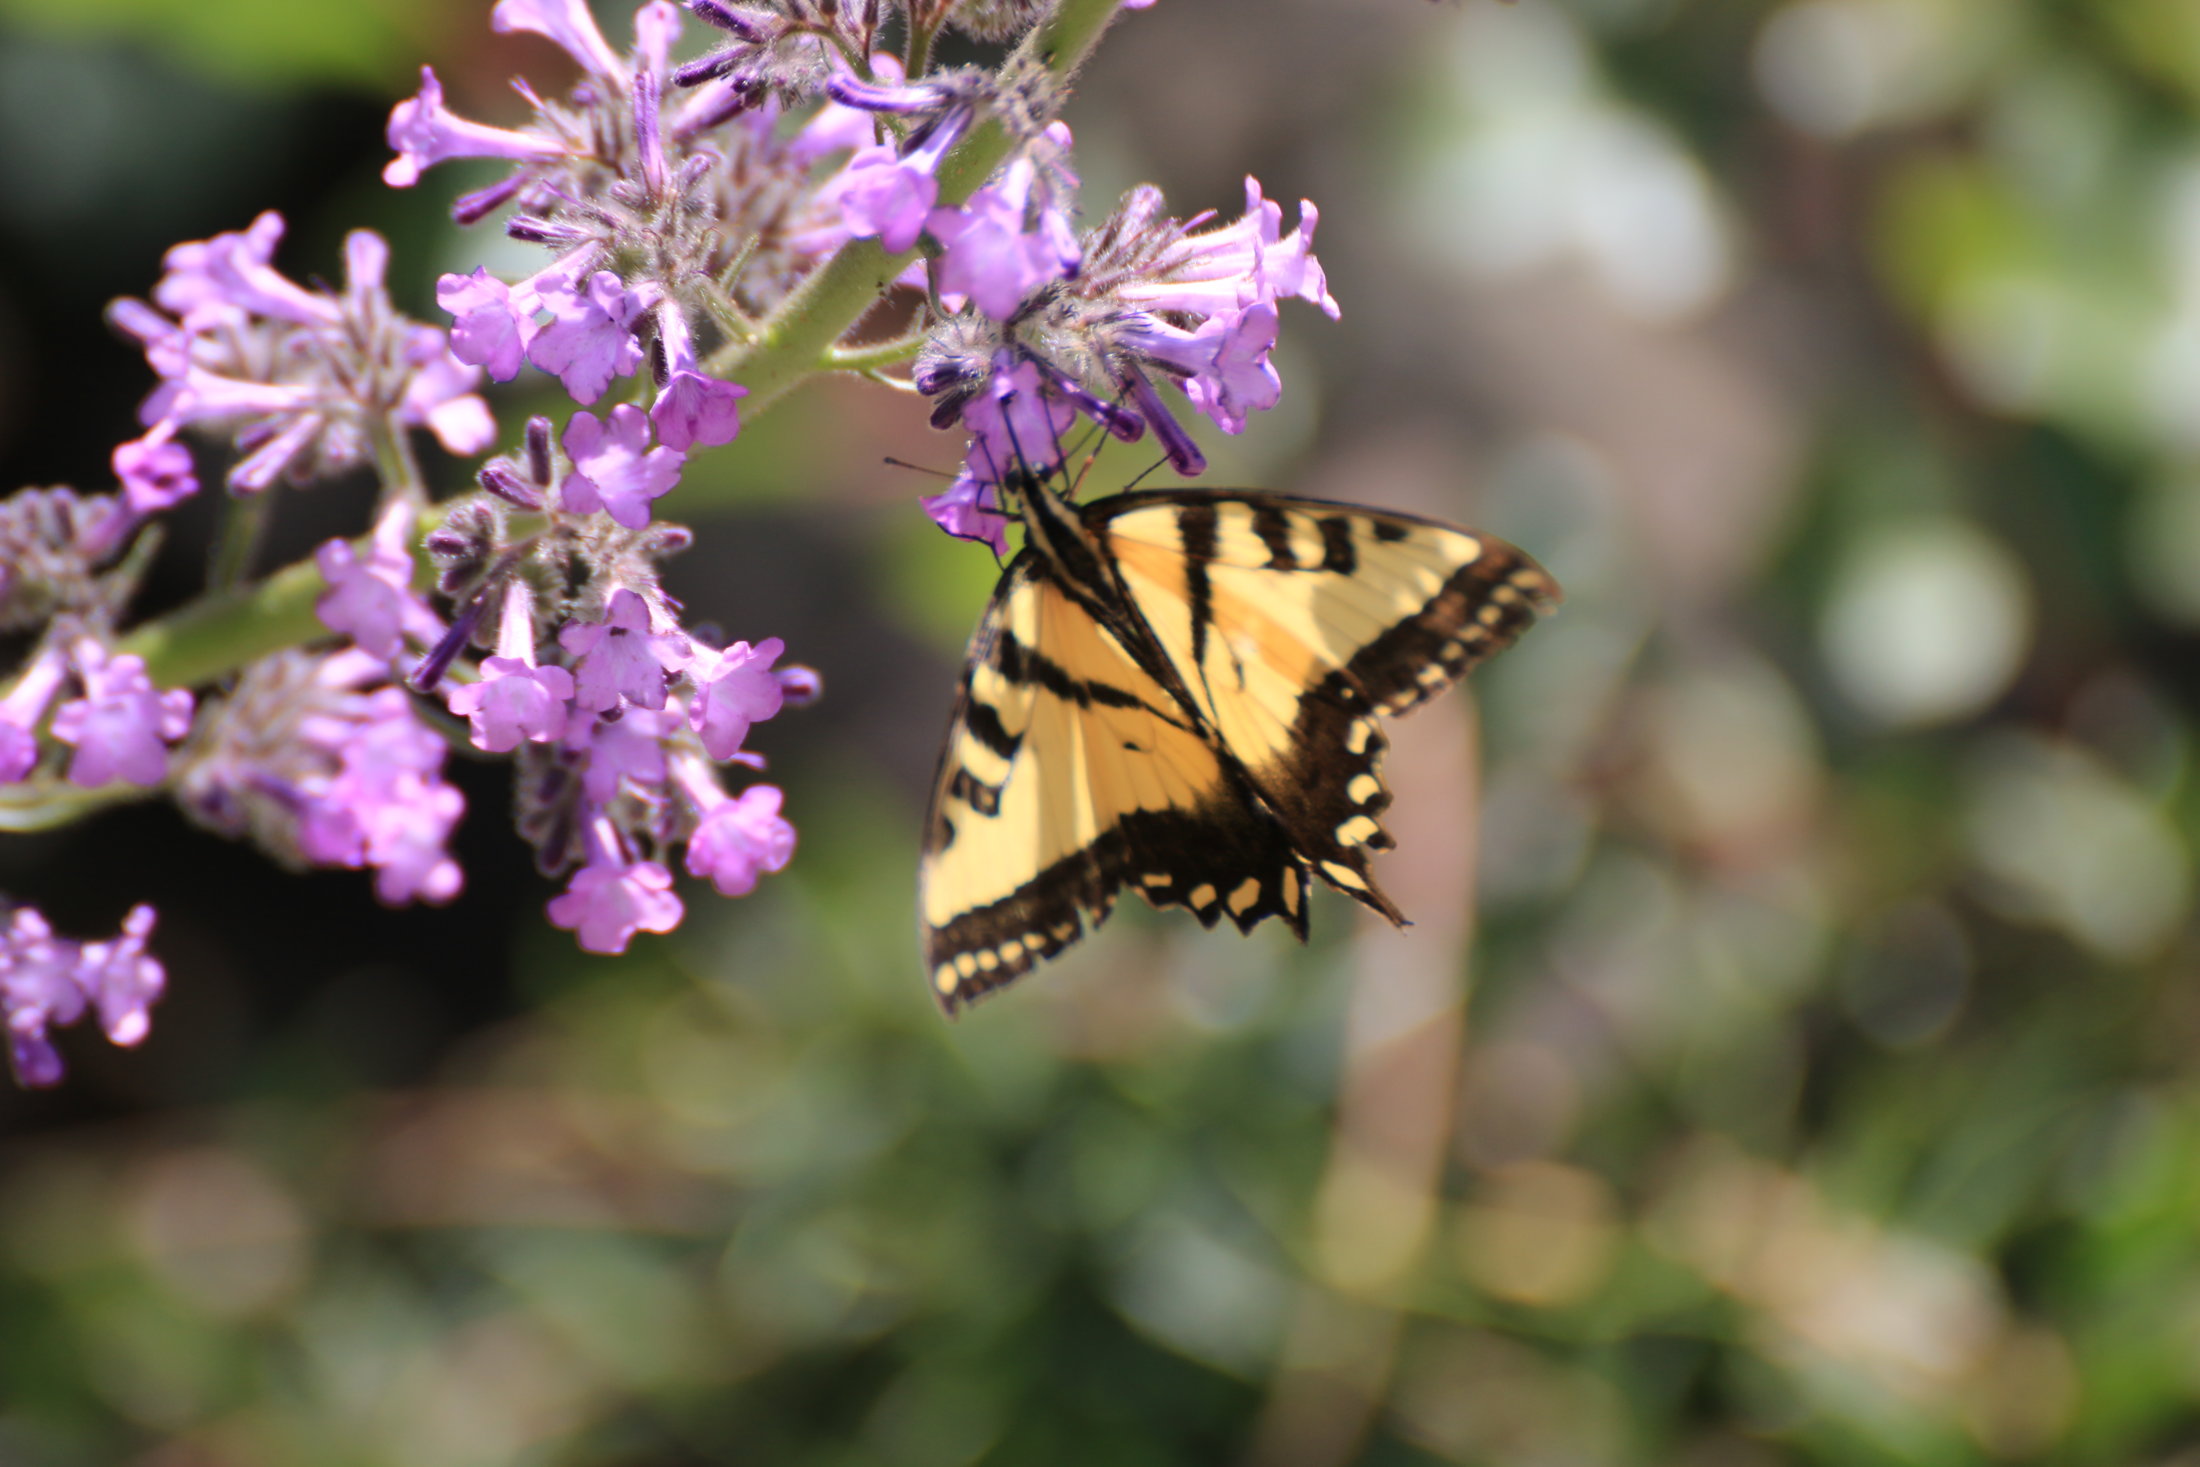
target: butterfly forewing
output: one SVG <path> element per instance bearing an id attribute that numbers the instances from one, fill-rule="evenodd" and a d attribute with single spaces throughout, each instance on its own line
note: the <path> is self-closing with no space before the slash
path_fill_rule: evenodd
<path id="1" fill-rule="evenodd" d="M 1298 850 L 1333 884 L 1397 921 L 1400 915 L 1372 882 L 1365 853 L 1390 845 L 1378 817 L 1391 800 L 1377 769 L 1386 741 L 1374 714 L 1406 712 L 1509 643 L 1558 596 L 1556 584 L 1521 552 L 1491 537 L 1411 516 L 1269 494 L 1157 491 L 1098 500 L 1084 509 L 1087 523 L 1112 557 L 1131 603 L 1152 630 L 1213 735 L 1287 827 Z"/>
<path id="2" fill-rule="evenodd" d="M 1013 979 L 1103 921 L 1126 884 L 1158 906 L 1185 906 L 1209 926 L 1225 915 L 1245 929 L 1274 914 L 1305 935 L 1305 871 L 1289 836 L 1188 712 L 1091 614 L 1056 583 L 1046 561 L 1027 550 L 1008 570 L 973 639 L 960 697 L 935 785 L 920 878 L 919 913 L 927 962 L 938 997 L 951 1010 Z"/>

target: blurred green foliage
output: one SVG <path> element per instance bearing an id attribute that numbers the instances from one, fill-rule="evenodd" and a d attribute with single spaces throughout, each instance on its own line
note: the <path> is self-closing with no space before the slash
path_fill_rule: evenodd
<path id="1" fill-rule="evenodd" d="M 449 5 L 442 0 L 317 0 L 305 5 L 279 0 L 0 0 L 0 22 L 24 32 L 77 42 L 127 41 L 166 52 L 183 64 L 230 85 L 277 90 L 322 86 L 377 88 L 401 85 L 418 56 L 451 36 L 454 21 L 477 19 L 481 7 Z"/>

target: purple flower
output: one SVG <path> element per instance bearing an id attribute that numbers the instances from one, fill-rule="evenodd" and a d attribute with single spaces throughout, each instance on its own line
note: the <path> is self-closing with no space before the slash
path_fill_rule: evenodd
<path id="1" fill-rule="evenodd" d="M 558 666 L 537 667 L 516 658 L 492 656 L 483 661 L 481 681 L 454 689 L 448 698 L 451 712 L 472 721 L 472 742 L 491 753 L 509 752 L 524 741 L 551 742 L 563 737 L 574 689 L 572 674 Z"/>
<path id="2" fill-rule="evenodd" d="M 569 623 L 558 637 L 562 646 L 577 659 L 576 705 L 591 712 L 605 712 L 624 704 L 651 710 L 665 707 L 667 671 L 685 666 L 690 654 L 683 638 L 653 631 L 649 606 L 637 592 L 622 587 L 611 596 L 603 623 Z"/>
<path id="3" fill-rule="evenodd" d="M 470 277 L 448 273 L 437 280 L 437 304 L 456 318 L 450 334 L 451 353 L 460 361 L 485 368 L 492 379 L 503 383 L 516 377 L 535 326 L 531 312 L 515 309 L 514 289 L 479 266 Z"/>
<path id="4" fill-rule="evenodd" d="M 407 547 L 412 517 L 409 507 L 399 502 L 382 515 L 363 558 L 345 539 L 331 539 L 316 551 L 316 563 L 329 589 L 315 603 L 316 614 L 330 630 L 347 637 L 374 657 L 387 660 L 400 654 L 408 629 L 430 643 L 443 632 L 435 617 L 410 589 L 414 563 Z"/>
<path id="5" fill-rule="evenodd" d="M 690 722 L 712 759 L 727 760 L 739 752 L 752 724 L 776 716 L 784 701 L 784 690 L 770 666 L 784 650 L 783 640 L 773 637 L 753 646 L 740 641 L 718 653 L 698 648 L 686 671 L 696 687 L 690 708 Z"/>
<path id="6" fill-rule="evenodd" d="M 608 806 L 623 790 L 652 791 L 663 785 L 667 771 L 665 741 L 682 721 L 671 708 L 656 711 L 629 706 L 617 720 L 575 719 L 569 726 L 568 747 L 585 747 L 589 756 L 583 775 L 583 793 L 598 806 Z"/>
<path id="7" fill-rule="evenodd" d="M 981 479 L 997 483 L 1022 466 L 1043 474 L 1061 462 L 1061 438 L 1076 422 L 1076 408 L 1055 392 L 1034 361 L 1017 359 L 1005 351 L 996 356 L 993 371 L 984 388 L 964 405 L 961 416 L 973 435 L 968 457 L 972 469 Z"/>
<path id="8" fill-rule="evenodd" d="M 232 694 L 214 708 L 210 726 L 177 778 L 179 803 L 195 818 L 229 834 L 250 834 L 288 863 L 375 870 L 377 895 L 386 903 L 449 900 L 462 886 L 462 874 L 444 847 L 465 806 L 462 796 L 441 779 L 446 742 L 420 722 L 406 693 L 388 684 L 388 663 L 354 647 L 332 654 L 280 653 L 249 666 Z"/>
<path id="9" fill-rule="evenodd" d="M 947 490 L 921 501 L 925 512 L 947 533 L 958 538 L 978 541 L 991 547 L 996 556 L 1006 555 L 1006 528 L 1010 517 L 999 508 L 996 484 L 991 481 L 980 481 L 966 464 Z"/>
<path id="10" fill-rule="evenodd" d="M 1134 312 L 1114 323 L 1115 338 L 1140 357 L 1185 377 L 1185 390 L 1197 406 L 1228 433 L 1243 432 L 1248 411 L 1271 409 L 1280 398 L 1281 383 L 1268 358 L 1276 339 L 1278 314 L 1273 303 L 1257 302 L 1243 309 L 1212 318 L 1190 333 L 1143 312 Z"/>
<path id="11" fill-rule="evenodd" d="M 481 375 L 479 368 L 462 363 L 449 351 L 445 333 L 431 326 L 412 327 L 403 358 L 412 370 L 397 408 L 399 421 L 409 426 L 426 426 L 448 453 L 465 458 L 486 449 L 495 439 L 497 427 L 485 401 L 474 393 Z"/>
<path id="12" fill-rule="evenodd" d="M 55 647 L 42 648 L 21 673 L 15 685 L 0 701 L 0 784 L 20 782 L 30 774 L 38 760 L 38 747 L 33 731 L 67 676 L 67 658 Z"/>
<path id="13" fill-rule="evenodd" d="M 851 238 L 877 237 L 882 247 L 893 254 L 910 249 L 922 231 L 939 189 L 931 170 L 920 165 L 928 159 L 902 159 L 891 145 L 880 145 L 862 149 L 853 156 L 835 184 L 842 222 Z"/>
<path id="14" fill-rule="evenodd" d="M 121 444 L 113 451 L 111 462 L 131 510 L 145 516 L 169 508 L 199 491 L 190 451 L 173 441 L 173 425 L 163 424 L 140 438 Z"/>
<path id="15" fill-rule="evenodd" d="M 383 170 L 384 181 L 392 187 L 411 187 L 428 167 L 456 158 L 487 157 L 527 162 L 541 162 L 574 155 L 570 146 L 549 138 L 471 122 L 444 109 L 441 85 L 430 67 L 423 67 L 420 93 L 393 108 L 387 130 L 387 142 L 399 154 Z"/>
<path id="16" fill-rule="evenodd" d="M 597 26 L 584 0 L 498 0 L 491 14 L 491 28 L 501 35 L 523 30 L 548 37 L 568 52 L 583 68 L 600 79 L 623 80 L 624 68 Z"/>
<path id="17" fill-rule="evenodd" d="M 576 513 L 603 511 L 625 528 L 638 529 L 650 522 L 649 503 L 677 485 L 685 455 L 669 447 L 648 448 L 649 420 L 634 406 L 622 403 L 611 410 L 608 427 L 587 411 L 576 412 L 561 440 L 574 468 L 560 486 L 561 508 Z"/>
<path id="18" fill-rule="evenodd" d="M 523 741 L 554 742 L 565 736 L 574 688 L 572 674 L 560 666 L 539 667 L 535 665 L 531 595 L 524 582 L 514 582 L 507 592 L 500 621 L 498 654 L 483 661 L 481 681 L 454 689 L 447 702 L 452 713 L 471 719 L 474 743 L 488 752 L 508 752 Z"/>
<path id="19" fill-rule="evenodd" d="M 1293 296 L 1317 305 L 1334 320 L 1340 312 L 1327 290 L 1325 274 L 1310 249 L 1319 214 L 1311 202 L 1302 201 L 1300 225 L 1288 238 L 1280 234 L 1281 206 L 1263 198 L 1259 182 L 1248 176 L 1246 182 L 1246 211 L 1236 223 L 1199 234 L 1183 233 L 1134 278 L 1120 285 L 1121 297 L 1152 310 L 1180 310 L 1207 317 L 1233 311 L 1255 301 L 1270 302 Z"/>
<path id="20" fill-rule="evenodd" d="M 1228 434 L 1243 433 L 1248 412 L 1271 409 L 1280 399 L 1281 381 L 1268 359 L 1277 337 L 1277 311 L 1272 303 L 1257 302 L 1233 317 L 1216 317 L 1201 327 L 1201 335 L 1212 333 L 1217 341 L 1210 368 L 1187 381 L 1184 389 L 1194 404 Z"/>
<path id="21" fill-rule="evenodd" d="M 13 1068 L 19 1083 L 32 1087 L 50 1086 L 62 1079 L 63 1063 L 49 1036 L 50 1028 L 73 1023 L 90 1008 L 96 1008 L 107 1036 L 118 1045 L 131 1046 L 143 1041 L 150 1029 L 149 1007 L 160 996 L 166 980 L 163 967 L 144 950 L 156 918 L 152 908 L 141 905 L 132 909 L 116 939 L 81 944 L 57 938 L 41 914 L 28 907 L 15 908 L 0 936 L 0 1019 L 6 1025 Z"/>
<path id="22" fill-rule="evenodd" d="M 55 738 L 76 748 L 68 773 L 69 782 L 88 789 L 120 780 L 146 787 L 158 786 L 167 776 L 167 744 L 181 739 L 189 730 L 194 700 L 188 689 L 158 690 L 148 681 L 143 658 L 127 654 L 111 656 L 98 642 L 86 637 L 73 648 L 73 660 L 85 690 L 83 697 L 62 704 L 55 713 L 51 729 Z"/>
<path id="23" fill-rule="evenodd" d="M 418 901 L 440 906 L 454 898 L 463 886 L 463 873 L 446 849 L 449 834 L 465 811 L 461 792 L 439 780 L 410 776 L 389 793 L 371 830 L 364 851 L 364 863 L 376 870 L 375 889 L 378 900 L 390 907 Z"/>
<path id="24" fill-rule="evenodd" d="M 671 52 L 683 29 L 682 9 L 668 0 L 650 0 L 635 11 L 634 22 L 635 43 L 646 70 L 661 80 L 668 70 Z"/>
<path id="25" fill-rule="evenodd" d="M 338 305 L 327 295 L 307 290 L 274 269 L 267 251 L 271 240 L 279 238 L 282 220 L 271 213 L 260 216 L 261 221 L 274 220 L 274 227 L 249 234 L 224 233 L 205 241 L 199 267 L 214 299 L 245 314 L 307 327 L 329 327 L 339 321 Z M 380 290 L 379 264 L 370 288 Z"/>
<path id="26" fill-rule="evenodd" d="M 654 285 L 630 292 L 615 273 L 599 269 L 578 289 L 563 281 L 544 284 L 540 301 L 554 319 L 536 333 L 527 351 L 535 366 L 558 376 L 572 398 L 583 405 L 595 402 L 615 376 L 630 376 L 643 360 L 643 349 L 633 333 L 633 323 L 656 300 L 658 292 Z"/>
<path id="27" fill-rule="evenodd" d="M 163 309 L 180 319 L 188 319 L 207 306 L 219 312 L 231 309 L 226 288 L 214 279 L 210 268 L 216 255 L 227 255 L 232 270 L 242 263 L 269 264 L 286 228 L 280 213 L 265 210 L 241 234 L 222 234 L 205 241 L 188 241 L 169 248 L 163 258 L 164 274 L 153 290 L 153 300 Z"/>
<path id="28" fill-rule="evenodd" d="M 154 909 L 141 903 L 127 914 L 121 932 L 114 939 L 82 945 L 76 977 L 98 1011 L 104 1032 L 112 1043 L 129 1048 L 141 1042 L 150 1033 L 150 1005 L 160 997 L 166 984 L 163 966 L 147 954 L 146 944 L 156 920 Z"/>
<path id="29" fill-rule="evenodd" d="M 5 932 L 0 934 L 0 1015 L 6 1019 L 12 1066 L 20 1084 L 30 1087 L 52 1086 L 62 1078 L 63 1065 L 48 1036 L 49 1027 L 74 1023 L 87 1007 L 87 997 L 76 976 L 77 945 L 57 939 L 41 914 L 30 908 L 18 908 L 11 915 Z"/>
<path id="30" fill-rule="evenodd" d="M 706 771 L 696 776 L 683 770 L 682 787 L 699 806 L 699 823 L 687 841 L 685 863 L 690 874 L 709 880 L 722 896 L 743 896 L 753 891 L 762 873 L 779 871 L 789 863 L 796 845 L 796 829 L 780 815 L 783 797 L 778 787 L 753 784 L 737 798 L 726 797 Z"/>
<path id="31" fill-rule="evenodd" d="M 938 264 L 938 284 L 943 303 L 959 310 L 965 298 L 990 318 L 1006 321 L 1037 288 L 1074 272 L 1081 256 L 1066 219 L 1055 209 L 1042 210 L 1034 229 L 1025 229 L 1035 168 L 1028 159 L 1018 159 L 998 182 L 977 190 L 963 208 L 932 209 L 925 227 L 946 249 Z"/>
<path id="32" fill-rule="evenodd" d="M 938 196 L 937 168 L 968 128 L 975 114 L 966 103 L 951 106 L 918 131 L 906 156 L 891 146 L 881 145 L 858 150 L 830 188 L 837 199 L 843 225 L 852 238 L 877 237 L 885 250 L 896 254 L 913 247 Z M 836 77 L 829 87 L 835 99 L 861 107 L 864 92 L 848 78 Z M 926 87 L 899 89 L 925 95 L 924 105 L 938 105 L 938 95 Z M 868 89 L 882 94 L 897 89 Z"/>
<path id="33" fill-rule="evenodd" d="M 0 784 L 18 783 L 27 778 L 37 763 L 38 749 L 36 738 L 28 728 L 11 721 L 0 721 Z"/>
<path id="34" fill-rule="evenodd" d="M 487 446 L 495 431 L 485 403 L 471 393 L 479 374 L 450 354 L 444 332 L 408 321 L 392 309 L 384 285 L 388 246 L 372 232 L 356 231 L 345 240 L 347 279 L 342 294 L 303 288 L 274 271 L 268 258 L 283 229 L 279 216 L 265 214 L 248 230 L 171 249 L 156 297 L 181 315 L 174 323 L 139 302 L 117 301 L 109 319 L 142 343 L 162 382 L 140 407 L 140 418 L 152 432 L 116 454 L 116 467 L 132 503 L 147 512 L 188 492 L 189 461 L 167 442 L 184 425 L 229 435 L 239 453 L 227 480 L 240 493 L 264 489 L 285 475 L 300 480 L 332 476 L 365 460 L 371 451 L 372 427 L 394 413 L 401 424 L 428 426 L 453 453 L 469 454 Z"/>
<path id="35" fill-rule="evenodd" d="M 345 712 L 349 716 L 307 733 L 335 742 L 336 771 L 311 792 L 311 801 L 301 813 L 297 835 L 302 852 L 316 864 L 377 869 L 377 896 L 391 906 L 416 899 L 438 904 L 456 895 L 463 877 L 443 846 L 464 810 L 463 796 L 439 778 L 445 750 L 441 739 L 419 723 L 404 692 L 384 686 L 357 699 Z"/>
<path id="36" fill-rule="evenodd" d="M 748 391 L 738 384 L 713 378 L 701 372 L 685 317 L 676 302 L 667 301 L 658 308 L 659 339 L 664 349 L 666 378 L 649 413 L 659 442 L 667 448 L 684 453 L 694 445 L 719 446 L 733 441 L 740 429 L 737 403 Z"/>
<path id="37" fill-rule="evenodd" d="M 547 905 L 552 925 L 576 932 L 582 950 L 607 955 L 622 954 L 636 931 L 669 932 L 679 924 L 685 912 L 680 899 L 671 890 L 672 879 L 668 870 L 658 862 L 626 860 L 607 822 L 599 818 L 590 834 L 594 851 L 588 864 L 576 871 L 566 891 Z"/>

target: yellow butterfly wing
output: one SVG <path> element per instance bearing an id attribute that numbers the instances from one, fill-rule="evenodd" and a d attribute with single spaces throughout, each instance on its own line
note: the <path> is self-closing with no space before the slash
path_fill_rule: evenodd
<path id="1" fill-rule="evenodd" d="M 928 814 L 919 883 L 920 940 L 936 995 L 950 1011 L 1019 976 L 1103 921 L 1126 884 L 1158 906 L 1184 906 L 1210 926 L 1225 914 L 1245 930 L 1269 915 L 1280 916 L 1304 938 L 1306 873 L 1289 836 L 1180 702 L 1027 550 L 1009 567 L 974 636 Z"/>
<path id="2" fill-rule="evenodd" d="M 1295 848 L 1332 884 L 1396 921 L 1402 919 L 1367 870 L 1367 851 L 1391 845 L 1377 818 L 1391 800 L 1378 771 L 1386 739 L 1374 715 L 1406 712 L 1512 641 L 1560 596 L 1555 582 L 1523 552 L 1493 537 L 1419 517 L 1260 492 L 1201 493 L 1165 490 L 1114 496 L 1084 506 L 1085 525 L 1112 559 L 1129 600 L 1153 632 L 1212 734 L 1290 833 Z"/>

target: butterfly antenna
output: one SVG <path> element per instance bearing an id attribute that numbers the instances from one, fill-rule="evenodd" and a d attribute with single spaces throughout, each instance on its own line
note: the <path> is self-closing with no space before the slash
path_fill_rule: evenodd
<path id="1" fill-rule="evenodd" d="M 882 461 L 889 465 L 915 471 L 933 477 L 952 481 L 960 476 L 891 456 L 886 456 Z M 943 525 L 942 530 L 953 538 L 985 544 L 995 555 L 997 565 L 1001 564 L 1001 552 L 995 548 L 990 537 L 981 534 L 965 533 L 949 530 Z M 1004 510 L 989 508 L 979 504 L 973 506 L 976 513 L 1006 520 L 1014 518 Z"/>
<path id="2" fill-rule="evenodd" d="M 927 466 L 921 465 L 893 456 L 886 456 L 882 461 L 887 465 L 915 471 L 936 478 L 952 480 L 957 475 Z"/>
<path id="3" fill-rule="evenodd" d="M 1123 492 L 1128 492 L 1135 489 L 1141 482 L 1155 473 L 1167 462 L 1166 455 L 1156 461 L 1129 481 L 1124 487 Z"/>

